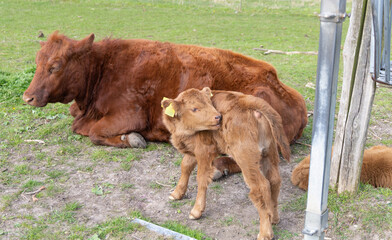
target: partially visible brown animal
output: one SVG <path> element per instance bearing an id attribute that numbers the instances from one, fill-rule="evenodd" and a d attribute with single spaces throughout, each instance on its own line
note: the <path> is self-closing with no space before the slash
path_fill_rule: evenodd
<path id="1" fill-rule="evenodd" d="M 162 99 L 163 115 L 163 122 L 171 134 L 171 143 L 184 155 L 181 165 L 181 176 L 175 190 L 170 194 L 170 199 L 175 200 L 182 199 L 187 189 L 190 174 L 198 164 L 197 181 L 198 185 L 196 201 L 194 206 L 190 213 L 189 218 L 194 219 L 200 218 L 205 208 L 207 186 L 211 182 L 214 171 L 212 164 L 214 160 L 222 154 L 227 154 L 232 157 L 241 169 L 246 183 L 250 189 L 249 197 L 257 209 L 260 217 L 260 229 L 259 240 L 269 240 L 273 238 L 272 224 L 279 223 L 279 218 L 277 206 L 281 182 L 279 171 L 279 148 L 285 159 L 290 160 L 290 150 L 288 141 L 284 132 L 280 116 L 270 105 L 260 98 L 236 92 L 222 91 L 212 91 L 207 87 L 202 90 L 190 89 L 183 92 L 175 99 Z"/>
<path id="2" fill-rule="evenodd" d="M 372 185 L 375 187 L 379 187 L 392 188 L 392 149 L 385 146 L 375 146 L 371 148 L 364 151 L 363 162 L 360 179 L 361 183 L 367 183 Z M 310 154 L 300 162 L 294 169 L 292 173 L 291 180 L 293 184 L 306 191 L 308 188 L 308 181 L 310 162 Z"/>
<path id="3" fill-rule="evenodd" d="M 94 33 L 78 42 L 54 31 L 45 42 L 41 42 L 41 47 L 36 56 L 37 69 L 30 85 L 23 95 L 23 100 L 32 106 L 42 107 L 49 103 L 68 103 L 75 99 L 69 110 L 74 119 L 72 130 L 76 133 L 89 137 L 93 143 L 118 147 L 146 147 L 144 138 L 150 141 L 168 141 L 170 136 L 162 122 L 160 102 L 164 96 L 173 98 L 186 89 L 209 87 L 213 89 L 239 91 L 265 99 L 282 116 L 285 133 L 289 141 L 294 141 L 300 137 L 307 122 L 307 112 L 304 99 L 298 92 L 279 81 L 276 71 L 270 64 L 226 50 L 137 39 L 130 40 L 110 39 L 94 42 Z"/>

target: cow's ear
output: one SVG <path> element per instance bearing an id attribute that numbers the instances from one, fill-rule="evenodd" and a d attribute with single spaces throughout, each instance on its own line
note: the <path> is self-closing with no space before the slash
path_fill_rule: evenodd
<path id="1" fill-rule="evenodd" d="M 161 107 L 162 107 L 165 114 L 171 117 L 173 117 L 177 116 L 178 112 L 178 105 L 179 105 L 175 100 L 166 98 L 162 98 L 164 99 L 161 102 Z"/>
<path id="2" fill-rule="evenodd" d="M 201 91 L 207 95 L 208 97 L 212 97 L 213 95 L 211 89 L 208 87 L 204 87 Z"/>
<path id="3" fill-rule="evenodd" d="M 87 37 L 81 40 L 76 43 L 75 47 L 78 52 L 84 52 L 90 50 L 92 46 L 95 36 L 93 33 Z"/>
<path id="4" fill-rule="evenodd" d="M 44 47 L 46 43 L 45 41 L 41 41 L 39 42 L 42 48 L 43 47 Z"/>

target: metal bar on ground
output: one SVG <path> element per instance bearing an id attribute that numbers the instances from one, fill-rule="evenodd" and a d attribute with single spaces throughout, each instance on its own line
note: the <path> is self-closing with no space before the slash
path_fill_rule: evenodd
<path id="1" fill-rule="evenodd" d="M 161 235 L 172 238 L 176 240 L 197 240 L 195 239 L 190 237 L 162 227 L 143 220 L 136 218 L 130 222 L 135 223 L 143 226 L 150 230 L 155 232 Z"/>
<path id="2" fill-rule="evenodd" d="M 319 52 L 318 59 L 316 90 L 315 106 L 312 137 L 311 158 L 310 163 L 308 193 L 304 233 L 304 239 L 309 240 L 324 239 L 325 231 L 328 226 L 328 215 L 327 204 L 330 170 L 331 153 L 336 97 L 342 30 L 342 23 L 346 16 L 346 0 L 321 0 Z"/>

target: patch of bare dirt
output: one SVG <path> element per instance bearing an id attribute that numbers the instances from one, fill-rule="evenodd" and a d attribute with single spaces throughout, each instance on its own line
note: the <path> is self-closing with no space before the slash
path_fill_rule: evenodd
<path id="1" fill-rule="evenodd" d="M 39 145 L 27 144 L 18 149 L 10 149 L 9 158 L 13 160 L 15 164 L 29 163 L 32 170 L 39 173 L 31 175 L 31 180 L 48 183 L 47 171 L 60 170 L 65 175 L 54 181 L 54 186 L 60 192 L 49 194 L 50 189 L 46 189 L 36 202 L 32 202 L 31 197 L 24 197 L 19 193 L 25 181 L 15 182 L 9 186 L 0 182 L 0 195 L 5 196 L 16 195 L 1 213 L 0 230 L 7 232 L 0 235 L 0 239 L 20 239 L 24 233 L 18 225 L 26 221 L 26 216 L 43 217 L 55 211 L 63 209 L 67 203 L 78 202 L 83 206 L 76 211 L 75 219 L 79 223 L 89 227 L 93 227 L 106 221 L 118 217 L 127 217 L 131 211 L 137 211 L 157 225 L 169 221 L 176 221 L 193 229 L 199 230 L 213 239 L 224 240 L 236 239 L 247 240 L 255 240 L 260 226 L 256 209 L 248 198 L 249 191 L 240 174 L 231 175 L 211 184 L 207 193 L 207 207 L 200 220 L 189 220 L 188 216 L 196 197 L 197 190 L 196 171 L 192 174 L 187 194 L 183 200 L 172 202 L 168 198 L 179 178 L 180 174 L 180 167 L 175 164 L 182 157 L 172 146 L 164 146 L 152 151 L 141 151 L 140 160 L 135 160 L 128 171 L 124 170 L 120 161 L 95 160 L 91 157 L 93 150 L 102 149 L 109 151 L 133 151 L 129 149 L 120 150 L 115 148 L 91 146 L 79 142 L 82 150 L 79 154 L 61 156 L 55 155 L 62 146 L 52 145 Z M 310 150 L 307 146 L 297 145 L 291 147 L 293 153 L 291 163 L 280 161 L 280 172 L 283 181 L 279 198 L 280 222 L 274 229 L 277 239 L 303 239 L 301 232 L 304 226 L 305 211 L 301 210 L 287 210 L 287 206 L 304 195 L 303 191 L 291 184 L 290 179 L 291 173 L 298 161 L 308 154 Z M 348 230 L 358 233 L 352 239 L 384 239 L 388 239 L 387 235 L 370 235 L 362 230 L 354 221 Z M 129 234 L 129 239 L 167 239 L 157 234 L 144 229 Z M 378 136 L 388 135 L 391 127 L 381 124 L 369 128 Z M 52 161 L 49 166 L 44 160 L 37 159 L 36 152 L 41 152 L 52 156 Z M 69 225 L 65 224 L 51 225 L 56 231 L 70 232 Z M 332 239 L 340 239 L 335 230 L 328 229 L 326 236 Z M 101 187 L 104 195 L 97 195 L 91 190 L 95 187 Z M 330 213 L 329 220 L 332 224 L 335 216 Z M 9 167 L 7 171 L 11 171 L 13 167 Z"/>
<path id="2" fill-rule="evenodd" d="M 161 224 L 167 221 L 176 221 L 193 229 L 197 229 L 214 239 L 255 239 L 258 233 L 259 221 L 257 212 L 248 197 L 249 191 L 242 178 L 241 174 L 231 175 L 211 184 L 207 194 L 207 207 L 201 219 L 197 220 L 187 219 L 195 199 L 197 191 L 196 172 L 192 175 L 187 193 L 183 200 L 174 202 L 170 201 L 168 197 L 180 177 L 180 167 L 173 163 L 181 157 L 174 148 L 168 147 L 169 149 L 144 152 L 140 160 L 134 161 L 129 171 L 122 170 L 119 162 L 96 162 L 92 171 L 85 171 L 86 166 L 94 164 L 87 154 L 80 153 L 81 158 L 71 157 L 65 162 L 60 161 L 49 168 L 35 160 L 35 170 L 40 170 L 41 174 L 33 177 L 35 181 L 45 182 L 46 176 L 44 171 L 56 169 L 66 172 L 66 177 L 61 181 L 57 181 L 55 185 L 62 192 L 51 195 L 44 195 L 35 202 L 19 194 L 2 213 L 3 219 L 8 219 L 0 223 L 0 229 L 6 230 L 7 234 L 0 237 L 7 239 L 17 239 L 21 237 L 20 229 L 16 226 L 24 221 L 23 216 L 31 216 L 38 217 L 48 215 L 54 210 L 62 210 L 66 203 L 77 202 L 82 204 L 75 217 L 77 221 L 89 228 L 115 217 L 128 216 L 131 211 L 140 211 L 142 215 L 157 224 Z M 289 163 L 281 161 L 280 168 L 283 181 L 279 201 L 281 206 L 300 196 L 303 192 L 291 184 L 289 179 L 296 162 Z M 281 212 L 281 221 L 276 227 L 292 232 L 296 232 L 303 227 L 304 218 L 303 213 Z M 20 188 L 16 186 L 7 186 L 0 184 L 0 189 L 3 195 L 16 194 Z M 137 231 L 136 239 L 155 239 L 151 237 L 146 238 L 143 234 L 149 234 L 149 231 Z M 103 195 L 97 195 L 91 190 L 96 186 L 103 188 Z M 42 152 L 56 152 L 56 146 L 43 147 Z M 17 162 L 19 154 L 15 154 Z M 33 155 L 26 152 L 25 156 Z M 68 226 L 64 225 L 65 231 Z M 88 152 L 88 148 L 84 150 Z M 122 151 L 130 151 L 126 149 Z"/>

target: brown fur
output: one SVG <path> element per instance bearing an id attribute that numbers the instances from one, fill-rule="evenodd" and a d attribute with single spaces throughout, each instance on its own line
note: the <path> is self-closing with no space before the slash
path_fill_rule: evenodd
<path id="1" fill-rule="evenodd" d="M 363 162 L 360 179 L 361 182 L 370 184 L 375 187 L 379 187 L 392 188 L 392 149 L 385 146 L 375 146 L 371 148 L 364 151 Z M 308 181 L 310 162 L 310 155 L 305 158 L 297 165 L 293 171 L 291 178 L 292 183 L 297 186 L 306 191 L 308 187 Z"/>
<path id="2" fill-rule="evenodd" d="M 197 164 L 198 165 L 197 176 L 198 190 L 195 204 L 190 214 L 191 220 L 200 218 L 205 208 L 206 194 L 207 187 L 210 182 L 214 171 L 212 166 L 213 160 L 222 154 L 231 155 L 242 171 L 244 179 L 250 190 L 249 196 L 259 213 L 260 219 L 260 230 L 259 239 L 273 239 L 273 233 L 271 224 L 279 222 L 277 203 L 281 182 L 279 171 L 279 162 L 278 147 L 285 159 L 290 160 L 290 150 L 288 141 L 284 132 L 280 116 L 271 106 L 262 99 L 236 92 L 220 91 L 212 91 L 213 97 L 208 87 L 202 90 L 190 89 L 181 93 L 176 99 L 168 99 L 161 101 L 164 109 L 172 107 L 175 111 L 175 115 L 171 117 L 163 113 L 163 122 L 172 135 L 171 142 L 184 156 L 181 165 L 181 177 L 175 189 L 171 194 L 170 198 L 174 200 L 182 199 L 186 191 L 190 174 Z"/>
<path id="3" fill-rule="evenodd" d="M 37 70 L 31 83 L 22 98 L 30 105 L 42 107 L 49 103 L 59 102 L 64 103 L 75 101 L 70 108 L 70 114 L 75 117 L 72 127 L 74 132 L 87 136 L 96 144 L 124 147 L 129 147 L 130 143 L 121 138 L 125 133 L 138 132 L 149 141 L 168 141 L 170 135 L 162 122 L 160 103 L 163 96 L 172 97 L 189 88 L 202 88 L 207 86 L 213 89 L 238 91 L 264 98 L 282 116 L 285 133 L 290 142 L 298 139 L 307 123 L 307 113 L 304 99 L 298 92 L 279 81 L 276 71 L 271 65 L 263 61 L 257 60 L 226 50 L 137 39 L 130 40 L 110 39 L 95 42 L 93 34 L 79 41 L 68 38 L 55 32 L 48 38 L 47 42 L 42 42 L 40 51 L 36 55 Z"/>

